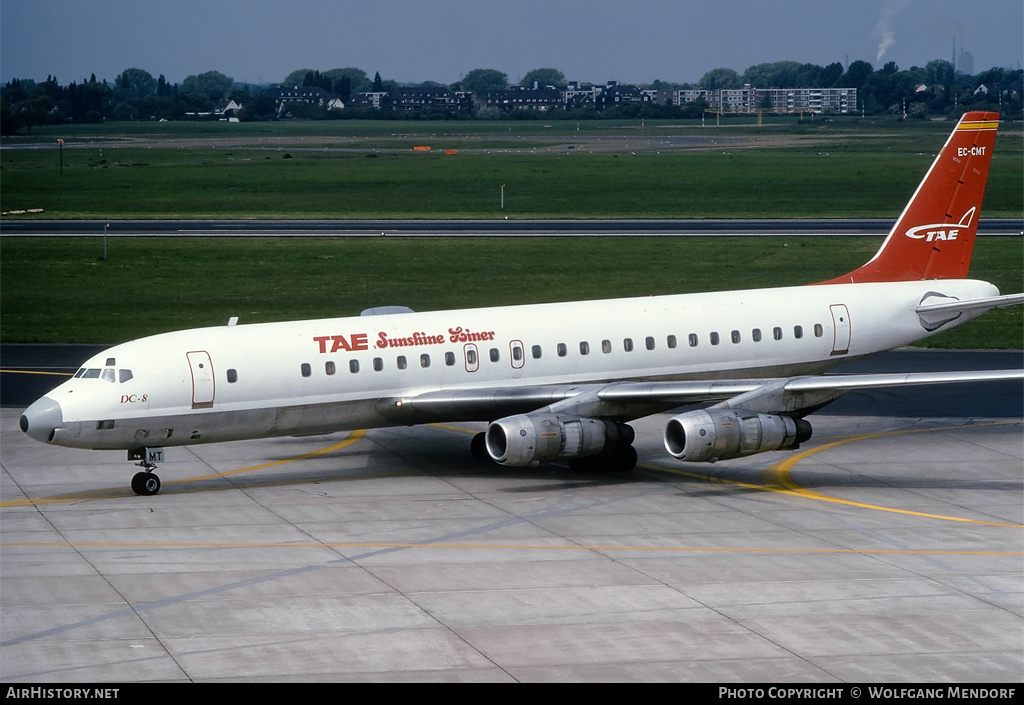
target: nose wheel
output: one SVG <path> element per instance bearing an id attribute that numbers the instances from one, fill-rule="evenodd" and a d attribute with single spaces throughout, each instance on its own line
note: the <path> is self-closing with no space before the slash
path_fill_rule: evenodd
<path id="1" fill-rule="evenodd" d="M 131 488 L 137 495 L 144 496 L 151 496 L 157 494 L 161 487 L 161 482 L 158 476 L 151 471 L 143 471 L 135 474 L 132 479 L 131 484 Z"/>
<path id="2" fill-rule="evenodd" d="M 161 482 L 158 476 L 153 472 L 159 463 L 163 462 L 164 456 L 162 448 L 138 448 L 128 450 L 127 457 L 128 461 L 141 461 L 134 463 L 143 470 L 134 475 L 131 482 L 131 488 L 138 496 L 151 496 L 157 494 L 161 487 Z"/>

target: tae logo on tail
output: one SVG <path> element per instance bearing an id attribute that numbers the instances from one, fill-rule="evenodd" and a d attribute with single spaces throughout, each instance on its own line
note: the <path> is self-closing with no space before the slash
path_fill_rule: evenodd
<path id="1" fill-rule="evenodd" d="M 907 237 L 928 242 L 956 240 L 961 229 L 970 227 L 976 207 L 972 207 L 964 215 L 956 225 L 956 227 L 949 227 L 954 224 L 947 223 L 927 224 L 908 229 L 905 233 Z"/>

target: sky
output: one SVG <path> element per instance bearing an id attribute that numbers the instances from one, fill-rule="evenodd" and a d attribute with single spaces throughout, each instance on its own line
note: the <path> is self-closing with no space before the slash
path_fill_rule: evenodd
<path id="1" fill-rule="evenodd" d="M 995 66 L 1017 69 L 1024 61 L 1024 2 L 1015 0 L 663 0 L 212 0 L 1 0 L 0 5 L 0 82 L 22 77 L 42 81 L 51 74 L 63 85 L 95 76 L 110 81 L 127 68 L 139 68 L 178 84 L 190 75 L 216 70 L 244 83 L 280 82 L 293 70 L 355 67 L 400 83 L 435 81 L 449 85 L 476 68 L 498 69 L 514 84 L 533 68 L 556 68 L 570 80 L 593 82 L 650 83 L 656 80 L 696 83 L 711 68 L 731 68 L 740 73 L 753 64 L 786 60 L 823 65 L 864 60 L 878 68 L 892 60 L 902 69 L 953 56 L 953 41 L 974 55 L 974 74 Z"/>

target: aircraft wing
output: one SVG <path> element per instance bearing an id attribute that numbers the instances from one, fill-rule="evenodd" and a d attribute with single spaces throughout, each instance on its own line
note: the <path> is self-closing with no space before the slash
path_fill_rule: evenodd
<path id="1" fill-rule="evenodd" d="M 890 387 L 998 381 L 1024 380 L 1024 370 L 992 370 L 883 374 L 819 375 L 782 378 L 726 380 L 697 380 L 607 383 L 530 387 L 439 390 L 378 401 L 378 410 L 387 417 L 403 423 L 418 423 L 434 421 L 490 420 L 509 415 L 544 410 L 550 413 L 625 421 L 681 406 L 717 403 L 723 407 L 759 412 L 800 414 L 817 409 L 850 391 Z"/>

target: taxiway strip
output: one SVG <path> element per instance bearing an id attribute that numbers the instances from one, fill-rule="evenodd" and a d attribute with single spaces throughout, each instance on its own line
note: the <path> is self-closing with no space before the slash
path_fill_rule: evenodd
<path id="1" fill-rule="evenodd" d="M 728 236 L 732 237 L 795 236 L 884 236 L 892 226 L 892 219 L 790 219 L 768 220 L 733 219 L 665 219 L 491 220 L 319 220 L 313 221 L 291 220 L 127 220 L 105 221 L 79 220 L 20 220 L 4 219 L 0 224 L 0 233 L 4 236 L 49 236 L 170 237 L 183 236 L 206 237 L 577 237 Z M 982 236 L 1024 236 L 1024 224 L 1018 219 L 981 219 L 978 228 Z"/>

